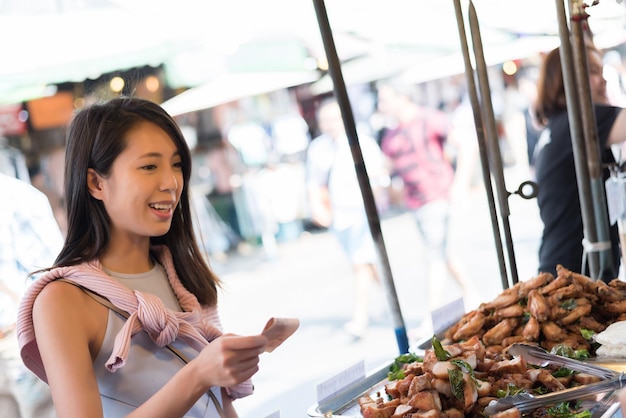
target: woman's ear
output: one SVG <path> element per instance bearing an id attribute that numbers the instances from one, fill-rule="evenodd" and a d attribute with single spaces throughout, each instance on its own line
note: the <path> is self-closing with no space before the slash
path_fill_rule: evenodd
<path id="1" fill-rule="evenodd" d="M 98 200 L 102 200 L 103 193 L 101 177 L 94 169 L 88 167 L 87 178 L 87 185 L 89 192 L 94 198 Z"/>

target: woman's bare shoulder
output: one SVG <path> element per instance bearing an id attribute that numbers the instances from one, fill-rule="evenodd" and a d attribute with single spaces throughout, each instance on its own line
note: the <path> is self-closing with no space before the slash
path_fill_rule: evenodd
<path id="1" fill-rule="evenodd" d="M 107 308 L 101 305 L 78 287 L 72 284 L 63 281 L 55 280 L 44 287 L 40 292 L 35 300 L 33 308 L 33 319 L 37 322 L 43 322 L 62 321 L 70 326 L 87 325 L 88 328 L 97 327 L 104 321 L 104 325 L 106 325 L 106 316 Z"/>
<path id="2" fill-rule="evenodd" d="M 65 308 L 80 308 L 80 305 L 85 303 L 85 298 L 87 295 L 78 287 L 70 283 L 59 280 L 55 280 L 45 285 L 35 300 L 35 307 L 40 306 L 56 306 L 60 304 Z"/>

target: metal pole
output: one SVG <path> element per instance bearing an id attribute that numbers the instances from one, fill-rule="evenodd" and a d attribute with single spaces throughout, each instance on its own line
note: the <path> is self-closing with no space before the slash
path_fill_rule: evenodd
<path id="1" fill-rule="evenodd" d="M 617 273 L 613 268 L 613 255 L 611 249 L 611 243 L 609 231 L 608 212 L 606 205 L 606 197 L 603 177 L 597 128 L 589 81 L 589 73 L 585 35 L 583 26 L 587 21 L 588 16 L 583 7 L 582 1 L 575 0 L 570 2 L 571 30 L 577 83 L 577 90 L 580 102 L 585 148 L 587 156 L 587 166 L 589 171 L 591 195 L 597 238 L 597 242 L 586 243 L 588 257 L 593 255 L 597 257 L 598 266 L 597 275 L 593 278 L 598 278 L 608 282 L 616 277 Z"/>
<path id="2" fill-rule="evenodd" d="M 363 159 L 352 111 L 342 73 L 325 7 L 324 0 L 314 0 L 314 5 L 329 66 L 329 71 L 333 82 L 335 95 L 341 110 L 343 120 L 349 142 L 359 184 L 365 207 L 371 234 L 377 249 L 382 269 L 382 278 L 394 325 L 394 330 L 400 354 L 408 353 L 408 339 L 405 326 L 400 307 L 383 238 L 377 209 Z"/>
<path id="3" fill-rule="evenodd" d="M 455 8 L 462 52 L 465 65 L 465 71 L 469 98 L 472 106 L 477 137 L 484 185 L 487 195 L 498 261 L 500 270 L 503 289 L 507 289 L 509 285 L 508 277 L 504 260 L 504 255 L 500 230 L 490 172 L 488 152 L 485 137 L 482 117 L 474 75 L 474 72 L 470 58 L 469 51 L 460 0 L 453 0 Z"/>
<path id="4" fill-rule="evenodd" d="M 580 104 L 576 92 L 576 80 L 572 52 L 572 48 L 564 3 L 564 0 L 556 0 L 557 18 L 559 26 L 560 46 L 560 54 L 564 83 L 567 110 L 571 136 L 579 198 L 585 239 L 590 242 L 597 242 L 597 236 L 593 205 L 591 198 L 590 176 L 587 165 L 587 158 L 583 135 L 580 122 L 581 116 Z M 595 279 L 599 277 L 597 254 L 591 253 L 588 258 L 590 276 Z"/>
<path id="5" fill-rule="evenodd" d="M 509 220 L 510 212 L 508 202 L 508 198 L 509 194 L 506 189 L 503 171 L 503 167 L 501 154 L 491 99 L 490 88 L 479 25 L 474 5 L 472 0 L 469 1 L 469 21 L 475 56 L 479 85 L 483 102 L 483 108 L 487 130 L 487 136 L 493 170 L 504 234 L 510 270 L 512 285 L 518 283 L 518 275 L 515 255 L 512 240 Z"/>

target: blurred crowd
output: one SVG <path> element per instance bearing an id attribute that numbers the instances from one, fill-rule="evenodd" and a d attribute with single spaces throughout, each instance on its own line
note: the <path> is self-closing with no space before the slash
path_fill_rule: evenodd
<path id="1" fill-rule="evenodd" d="M 464 74 L 418 84 L 396 79 L 348 87 L 359 146 L 358 152 L 344 130 L 345 114 L 335 102 L 332 112 L 322 110 L 334 98 L 331 92 L 315 96 L 308 93 L 305 86 L 244 99 L 175 117 L 193 153 L 194 163 L 190 188 L 200 245 L 212 261 L 224 262 L 234 250 L 243 255 L 253 247 L 261 247 L 268 260 L 276 259 L 277 244 L 296 239 L 305 231 L 329 230 L 336 235 L 354 272 L 354 316 L 344 329 L 358 339 L 368 327 L 370 286 L 380 286 L 377 255 L 368 228 L 367 207 L 357 179 L 365 173 L 374 193 L 377 213 L 381 217 L 410 212 L 415 221 L 415 234 L 419 234 L 429 253 L 427 265 L 419 267 L 428 279 L 431 310 L 449 301 L 445 291 L 455 285 L 465 292 L 471 292 L 464 278 L 463 266 L 458 264 L 448 245 L 452 227 L 470 193 L 483 188 L 474 116 L 465 87 Z M 504 72 L 501 67 L 491 67 L 492 92 L 500 152 L 511 188 L 534 177 L 540 127 L 533 118 L 533 105 L 536 95 L 538 64 L 532 62 L 512 73 Z M 46 196 L 60 237 L 66 232 L 63 208 L 63 128 L 52 133 L 52 140 L 44 144 L 43 137 L 14 136 L 0 131 L 0 173 L 21 181 Z M 622 61 L 615 53 L 606 53 L 604 60 L 608 97 L 613 105 L 623 106 L 626 102 Z M 28 266 L 32 270 L 53 262 L 51 256 Z M 5 275 L 0 283 L 24 279 Z M 7 320 L 2 333 L 10 332 L 12 324 Z M 623 157 L 619 148 L 614 150 L 620 165 Z"/>

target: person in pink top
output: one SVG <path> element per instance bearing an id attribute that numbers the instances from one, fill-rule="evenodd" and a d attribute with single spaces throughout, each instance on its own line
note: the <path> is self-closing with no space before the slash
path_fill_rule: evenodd
<path id="1" fill-rule="evenodd" d="M 237 417 L 232 400 L 252 393 L 251 377 L 258 371 L 259 356 L 269 342 L 263 335 L 245 336 L 222 334 L 216 306 L 220 282 L 208 266 L 197 245 L 193 229 L 188 187 L 191 170 L 191 155 L 183 136 L 173 119 L 157 104 L 137 98 L 118 98 L 86 107 L 76 114 L 68 129 L 66 156 L 65 197 L 68 224 L 65 242 L 53 266 L 36 279 L 21 302 L 17 328 L 22 357 L 26 365 L 49 385 L 58 417 Z M 96 296 L 104 296 L 112 305 L 108 305 Z"/>
<path id="2" fill-rule="evenodd" d="M 452 300 L 446 300 L 451 294 L 447 280 L 453 279 L 463 292 L 468 288 L 450 257 L 447 243 L 449 231 L 450 195 L 454 179 L 454 169 L 444 150 L 444 145 L 449 132 L 449 117 L 442 111 L 417 104 L 413 98 L 414 86 L 399 80 L 382 80 L 377 85 L 378 109 L 390 125 L 381 138 L 381 149 L 388 158 L 393 176 L 402 180 L 404 208 L 411 213 L 415 221 L 424 245 L 426 269 L 424 275 L 429 292 L 429 301 L 431 310 Z"/>

